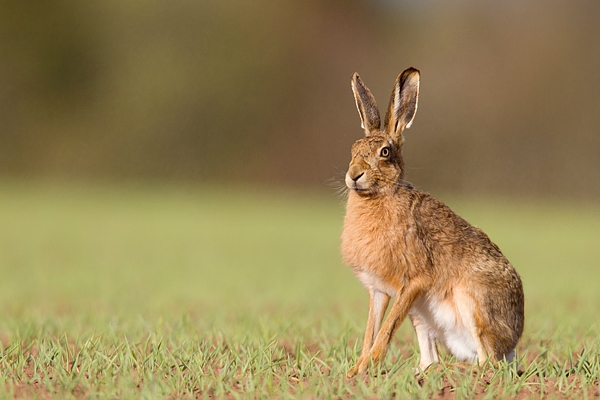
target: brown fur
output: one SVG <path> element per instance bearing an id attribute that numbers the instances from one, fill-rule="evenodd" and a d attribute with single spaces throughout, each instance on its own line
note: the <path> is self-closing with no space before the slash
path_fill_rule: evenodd
<path id="1" fill-rule="evenodd" d="M 522 333 L 524 320 L 524 297 L 520 277 L 497 246 L 491 242 L 487 235 L 451 211 L 447 206 L 404 181 L 404 166 L 402 156 L 403 130 L 411 124 L 417 108 L 420 73 L 411 67 L 397 78 L 386 115 L 384 129 L 380 130 L 379 112 L 373 97 L 356 73 L 351 82 L 365 135 L 352 146 L 352 159 L 346 177 L 349 193 L 342 237 L 343 258 L 370 292 L 369 313 L 362 351 L 358 362 L 348 375 L 352 376 L 366 369 L 370 361 L 377 362 L 383 359 L 396 329 L 408 314 L 415 329 L 421 350 L 421 369 L 438 360 L 434 338 L 445 340 L 457 349 L 457 357 L 473 358 L 472 352 L 476 346 L 475 360 L 511 358 L 516 344 Z M 457 330 L 458 337 L 445 335 L 446 327 Z M 385 322 L 383 317 L 392 297 L 391 307 Z M 466 331 L 471 338 L 462 338 Z"/>

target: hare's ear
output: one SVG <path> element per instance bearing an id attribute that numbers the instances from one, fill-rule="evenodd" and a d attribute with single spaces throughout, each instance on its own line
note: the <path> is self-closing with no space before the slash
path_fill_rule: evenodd
<path id="1" fill-rule="evenodd" d="M 351 84 L 355 99 L 357 108 L 361 119 L 361 126 L 365 131 L 366 135 L 368 135 L 374 131 L 379 131 L 381 124 L 379 111 L 375 100 L 369 89 L 364 84 L 358 74 L 355 72 L 352 77 Z"/>
<path id="2" fill-rule="evenodd" d="M 406 128 L 410 128 L 417 110 L 420 79 L 420 72 L 414 68 L 408 68 L 397 77 L 391 97 L 385 119 L 385 132 L 400 144 L 402 141 L 402 131 Z"/>

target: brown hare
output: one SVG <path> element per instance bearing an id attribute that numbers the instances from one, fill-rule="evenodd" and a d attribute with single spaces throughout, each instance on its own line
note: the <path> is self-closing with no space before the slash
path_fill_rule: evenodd
<path id="1" fill-rule="evenodd" d="M 431 364 L 439 361 L 436 340 L 445 346 L 458 360 L 473 362 L 512 360 L 515 354 L 515 347 L 522 333 L 524 321 L 524 293 L 519 275 L 497 247 L 484 232 L 468 223 L 439 201 L 404 180 L 404 164 L 402 156 L 403 130 L 410 127 L 417 110 L 420 76 L 418 69 L 410 68 L 399 75 L 395 83 L 382 129 L 375 99 L 356 73 L 352 77 L 352 89 L 366 136 L 352 145 L 352 158 L 345 179 L 349 192 L 342 236 L 342 257 L 369 292 L 369 312 L 361 354 L 356 364 L 348 373 L 349 378 L 366 370 L 371 362 L 382 362 L 395 331 L 408 314 L 415 330 L 420 350 L 419 369 L 424 370 Z M 393 299 L 387 318 L 383 321 L 390 299 Z"/>

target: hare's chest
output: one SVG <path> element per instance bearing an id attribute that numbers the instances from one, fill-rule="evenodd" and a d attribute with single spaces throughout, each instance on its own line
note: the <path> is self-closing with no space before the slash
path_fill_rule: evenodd
<path id="1" fill-rule="evenodd" d="M 342 237 L 342 252 L 344 260 L 348 265 L 358 270 L 371 271 L 375 276 L 385 274 L 402 267 L 406 262 L 406 237 L 411 233 L 397 221 L 393 221 L 388 218 L 376 218 L 366 215 L 346 215 Z"/>

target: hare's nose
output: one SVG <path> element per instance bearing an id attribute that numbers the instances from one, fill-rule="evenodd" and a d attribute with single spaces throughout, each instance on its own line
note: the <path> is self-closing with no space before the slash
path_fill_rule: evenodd
<path id="1" fill-rule="evenodd" d="M 360 167 L 360 166 L 355 164 L 351 164 L 348 170 L 347 174 L 348 178 L 352 180 L 354 182 L 358 181 L 364 174 L 365 173 L 365 169 Z"/>
<path id="2" fill-rule="evenodd" d="M 357 181 L 364 175 L 364 172 L 359 172 L 356 176 L 350 175 L 350 178 L 354 181 L 356 182 Z"/>

